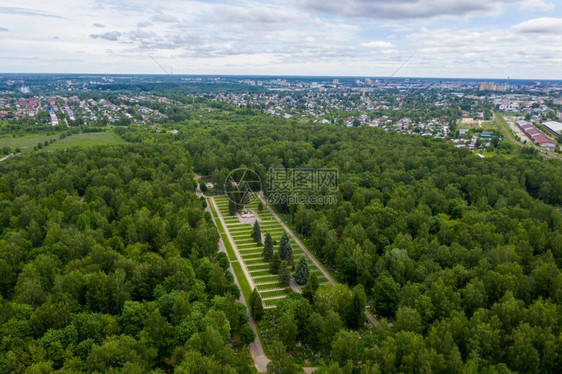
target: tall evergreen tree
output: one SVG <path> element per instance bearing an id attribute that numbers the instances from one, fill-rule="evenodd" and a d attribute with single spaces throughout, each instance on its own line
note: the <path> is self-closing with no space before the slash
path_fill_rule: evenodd
<path id="1" fill-rule="evenodd" d="M 256 321 L 260 321 L 263 315 L 264 311 L 264 310 L 261 297 L 256 288 L 254 288 L 249 300 L 249 307 L 253 317 Z"/>
<path id="2" fill-rule="evenodd" d="M 301 256 L 298 263 L 297 264 L 295 274 L 295 281 L 301 286 L 306 284 L 308 280 L 309 276 L 309 270 L 307 261 L 305 256 L 301 254 Z"/>
<path id="3" fill-rule="evenodd" d="M 288 263 L 292 263 L 293 257 L 293 251 L 286 232 L 284 232 L 280 240 L 279 253 L 281 259 L 287 261 Z"/>
<path id="4" fill-rule="evenodd" d="M 293 262 L 293 251 L 292 247 L 289 242 L 288 245 L 286 249 L 285 258 L 285 262 L 286 260 L 288 264 L 292 264 Z"/>
<path id="5" fill-rule="evenodd" d="M 274 274 L 278 274 L 281 262 L 281 259 L 278 252 L 275 252 L 273 255 L 272 260 L 270 264 L 270 272 Z"/>
<path id="6" fill-rule="evenodd" d="M 273 241 L 271 235 L 267 233 L 265 238 L 263 255 L 264 261 L 269 262 L 272 260 L 273 254 Z"/>
<path id="7" fill-rule="evenodd" d="M 230 198 L 229 199 L 229 214 L 233 216 L 236 215 L 237 209 L 237 204 L 233 201 L 232 197 Z"/>
<path id="8" fill-rule="evenodd" d="M 287 262 L 283 260 L 280 265 L 279 268 L 279 279 L 281 284 L 286 287 L 289 286 L 291 277 L 288 267 Z"/>
<path id="9" fill-rule="evenodd" d="M 261 242 L 262 237 L 261 232 L 261 230 L 259 224 L 257 220 L 255 220 L 255 222 L 253 226 L 252 235 L 253 240 L 256 242 Z"/>

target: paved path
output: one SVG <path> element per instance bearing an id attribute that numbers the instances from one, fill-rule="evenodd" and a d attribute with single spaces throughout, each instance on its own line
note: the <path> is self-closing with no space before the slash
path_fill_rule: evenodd
<path id="1" fill-rule="evenodd" d="M 0 162 L 4 161 L 14 155 L 15 154 L 11 153 L 9 154 L 4 157 L 0 159 Z"/>
<path id="2" fill-rule="evenodd" d="M 308 257 L 316 266 L 328 280 L 334 286 L 336 283 L 329 273 L 325 270 L 323 265 L 319 262 L 316 259 L 308 250 L 300 240 L 294 233 L 283 221 L 279 216 L 270 206 L 265 200 L 261 192 L 258 196 L 264 205 L 281 225 L 288 234 L 299 246 Z M 378 322 L 374 316 L 369 312 L 365 309 L 365 316 L 373 326 L 378 324 Z"/>
<path id="3" fill-rule="evenodd" d="M 244 296 L 238 279 L 232 265 L 232 261 L 230 261 L 230 270 L 233 275 L 234 281 L 235 283 L 241 291 L 238 301 L 244 305 L 246 309 L 246 313 L 249 319 L 249 324 L 254 332 L 255 336 L 255 340 L 249 345 L 250 353 L 254 361 L 254 365 L 259 373 L 265 373 L 267 370 L 267 365 L 270 361 L 265 354 L 254 320 L 250 313 L 247 303 Z M 218 209 L 213 198 L 209 198 L 204 195 L 198 185 L 196 191 L 197 196 L 206 198 L 207 204 L 207 209 L 210 209 L 209 203 L 213 204 L 213 206 L 226 231 L 226 226 Z M 219 251 L 226 253 L 228 255 L 222 236 L 219 235 Z M 218 231 L 218 227 L 216 224 L 214 216 L 211 214 L 213 220 Z M 229 233 L 225 231 L 231 241 Z M 241 265 L 244 271 L 243 261 Z M 238 251 L 234 252 L 238 254 Z"/>
<path id="4" fill-rule="evenodd" d="M 265 354 L 263 347 L 259 338 L 258 332 L 253 318 L 250 313 L 248 305 L 242 292 L 240 292 L 240 296 L 238 300 L 241 303 L 246 307 L 246 313 L 249 319 L 249 324 L 254 332 L 255 336 L 255 340 L 249 345 L 250 353 L 254 361 L 254 365 L 259 373 L 265 373 L 267 370 L 267 365 L 270 361 Z M 240 284 L 236 276 L 236 274 L 231 263 L 230 265 L 230 270 L 234 277 L 234 281 L 237 286 L 241 290 Z M 219 237 L 219 250 L 226 253 L 226 249 L 223 241 L 221 237 Z"/>
<path id="5" fill-rule="evenodd" d="M 211 197 L 206 200 L 210 201 L 214 209 L 218 216 L 219 220 L 220 220 L 225 231 L 224 232 L 227 236 L 235 254 L 247 279 L 252 291 L 256 286 L 244 261 L 240 254 L 237 246 L 229 231 L 226 223 L 223 218 L 221 213 L 213 197 Z"/>

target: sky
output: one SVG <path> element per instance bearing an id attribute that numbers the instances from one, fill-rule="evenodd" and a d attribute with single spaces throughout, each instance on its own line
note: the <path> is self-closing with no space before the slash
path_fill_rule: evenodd
<path id="1" fill-rule="evenodd" d="M 418 77 L 518 79 L 562 79 L 562 0 L 251 0 L 211 1 L 157 0 L 58 0 L 10 1 L 0 0 L 0 73 L 49 73 L 158 74 L 171 71 L 175 74 L 287 75 L 313 75 L 379 77 L 391 76 Z"/>

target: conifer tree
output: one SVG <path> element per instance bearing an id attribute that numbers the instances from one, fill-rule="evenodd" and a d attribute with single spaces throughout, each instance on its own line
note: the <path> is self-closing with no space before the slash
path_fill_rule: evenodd
<path id="1" fill-rule="evenodd" d="M 278 252 L 275 252 L 272 258 L 272 260 L 270 264 L 270 272 L 274 274 L 278 274 L 280 265 L 281 263 L 281 259 Z"/>
<path id="2" fill-rule="evenodd" d="M 233 216 L 236 215 L 237 208 L 237 204 L 234 202 L 232 198 L 229 198 L 229 214 Z"/>
<path id="3" fill-rule="evenodd" d="M 283 260 L 280 265 L 279 268 L 279 279 L 281 284 L 286 287 L 289 286 L 291 277 L 288 267 L 287 262 Z"/>
<path id="4" fill-rule="evenodd" d="M 306 258 L 303 254 L 301 256 L 298 263 L 296 267 L 295 276 L 295 281 L 300 285 L 304 285 L 307 283 L 309 276 L 309 270 Z"/>
<path id="5" fill-rule="evenodd" d="M 280 239 L 279 254 L 281 258 L 281 259 L 287 261 L 288 263 L 292 263 L 293 257 L 293 251 L 287 235 L 285 231 Z"/>
<path id="6" fill-rule="evenodd" d="M 272 260 L 273 256 L 273 241 L 271 235 L 267 233 L 265 238 L 263 255 L 264 261 L 269 262 Z"/>
<path id="7" fill-rule="evenodd" d="M 262 317 L 264 310 L 261 297 L 258 292 L 256 288 L 254 288 L 254 289 L 251 295 L 250 294 L 249 306 L 253 317 L 256 321 L 260 321 Z"/>
<path id="8" fill-rule="evenodd" d="M 256 220 L 253 226 L 252 237 L 255 242 L 261 242 L 262 237 L 261 232 L 261 230 L 258 221 Z"/>

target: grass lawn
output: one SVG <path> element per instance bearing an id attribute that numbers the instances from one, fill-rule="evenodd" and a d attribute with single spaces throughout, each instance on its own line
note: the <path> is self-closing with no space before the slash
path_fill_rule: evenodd
<path id="1" fill-rule="evenodd" d="M 77 146 L 88 147 L 100 145 L 117 145 L 125 142 L 124 140 L 117 135 L 111 132 L 101 132 L 97 133 L 88 133 L 76 134 L 65 138 L 54 143 L 45 149 L 64 149 L 73 147 Z"/>
<path id="2" fill-rule="evenodd" d="M 261 256 L 259 258 L 253 259 L 248 259 L 244 258 L 245 263 L 248 265 L 261 264 L 265 262 Z"/>
<path id="3" fill-rule="evenodd" d="M 8 146 L 12 149 L 12 153 L 16 148 L 20 148 L 23 151 L 29 151 L 40 142 L 43 143 L 46 141 L 50 141 L 50 139 L 59 139 L 59 134 L 46 135 L 44 134 L 28 134 L 23 136 L 13 138 L 12 136 L 0 137 L 0 147 Z"/>
<path id="4" fill-rule="evenodd" d="M 276 299 L 264 300 L 264 305 L 265 303 L 266 307 L 272 307 L 276 306 L 281 303 L 284 299 L 283 298 L 280 298 Z M 265 347 L 264 348 L 265 350 Z"/>
<path id="5" fill-rule="evenodd" d="M 221 222 L 218 218 L 214 209 L 212 205 L 210 203 L 209 205 L 211 209 L 211 213 L 213 216 L 219 232 L 224 243 L 228 256 L 230 259 L 230 261 L 234 261 L 238 259 L 237 258 L 225 232 Z"/>
<path id="6" fill-rule="evenodd" d="M 245 260 L 258 259 L 263 259 L 263 255 L 260 251 L 260 253 L 254 253 L 246 254 L 242 254 L 242 258 Z"/>
<path id="7" fill-rule="evenodd" d="M 268 270 L 270 266 L 270 265 L 266 263 L 267 264 L 253 265 L 248 265 L 247 267 L 250 272 L 254 271 L 263 270 Z"/>
<path id="8" fill-rule="evenodd" d="M 260 292 L 262 299 L 265 298 L 273 297 L 284 296 L 288 293 L 283 289 L 283 290 L 270 291 L 266 291 Z"/>
<path id="9" fill-rule="evenodd" d="M 42 150 L 59 150 L 78 146 L 89 147 L 99 145 L 115 145 L 124 143 L 124 140 L 117 135 L 111 132 L 98 132 L 94 133 L 84 133 L 71 135 L 63 139 L 59 139 L 59 134 L 57 133 L 49 135 L 43 134 L 29 134 L 19 137 L 0 137 L 0 147 L 9 146 L 14 152 L 15 148 L 20 148 L 22 152 L 27 152 L 32 151 L 34 146 L 36 146 L 39 142 L 43 143 L 52 139 L 56 139 L 57 141 L 43 148 Z"/>
<path id="10" fill-rule="evenodd" d="M 277 275 L 268 275 L 266 276 L 261 277 L 257 278 L 254 278 L 254 282 L 257 284 L 274 281 L 278 281 L 279 280 L 279 276 Z"/>
<path id="11" fill-rule="evenodd" d="M 268 270 L 261 270 L 257 271 L 250 271 L 251 276 L 255 279 L 255 277 L 258 277 L 264 275 L 271 275 L 271 272 Z"/>
<path id="12" fill-rule="evenodd" d="M 279 282 L 275 282 L 277 283 L 259 285 L 258 283 L 257 287 L 261 294 L 261 291 L 272 290 L 282 288 L 284 289 L 285 287 Z"/>
<path id="13" fill-rule="evenodd" d="M 252 292 L 252 291 L 248 282 L 245 276 L 241 266 L 240 263 L 236 262 L 231 262 L 231 264 L 235 272 L 236 278 L 237 278 L 240 285 L 240 287 L 245 298 L 247 302 L 249 302 L 250 296 Z"/>

